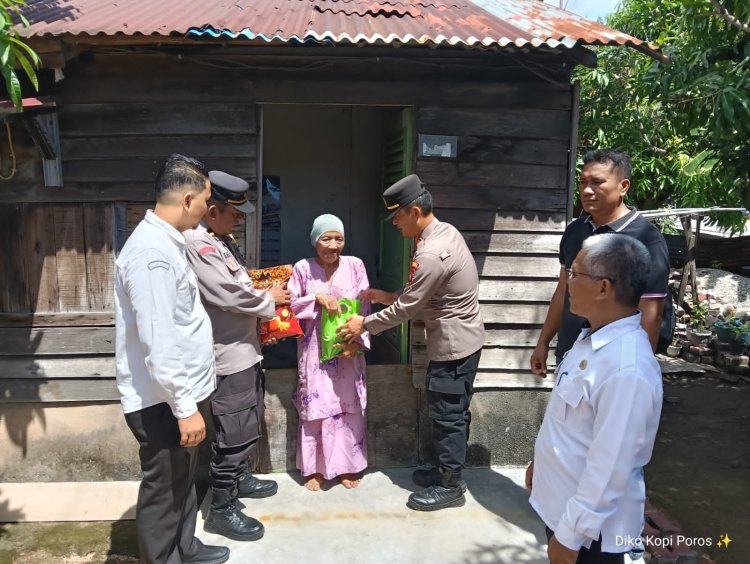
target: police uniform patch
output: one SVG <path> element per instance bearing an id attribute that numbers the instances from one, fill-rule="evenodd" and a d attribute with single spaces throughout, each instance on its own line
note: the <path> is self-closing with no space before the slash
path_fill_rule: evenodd
<path id="1" fill-rule="evenodd" d="M 198 250 L 199 257 L 200 256 L 205 256 L 206 254 L 213 253 L 218 254 L 218 251 L 216 247 L 212 245 L 206 245 L 202 247 Z"/>
<path id="2" fill-rule="evenodd" d="M 231 272 L 235 272 L 240 269 L 240 266 L 237 260 L 233 257 L 226 260 L 226 264 L 229 269 Z"/>
<path id="3" fill-rule="evenodd" d="M 420 265 L 418 261 L 414 260 L 413 259 L 410 265 L 409 276 L 409 283 L 412 283 L 415 274 Z"/>

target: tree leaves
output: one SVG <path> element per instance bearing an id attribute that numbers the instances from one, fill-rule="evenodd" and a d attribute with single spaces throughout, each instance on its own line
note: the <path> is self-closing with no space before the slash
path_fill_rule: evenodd
<path id="1" fill-rule="evenodd" d="M 599 64 L 597 69 L 577 69 L 576 77 L 581 83 L 581 150 L 611 145 L 627 150 L 633 159 L 634 169 L 630 200 L 640 207 L 706 207 L 716 205 L 731 207 L 750 207 L 750 34 L 731 22 L 750 22 L 750 3 L 745 0 L 624 0 L 622 7 L 608 18 L 609 25 L 655 44 L 673 61 L 666 66 L 631 50 L 613 47 L 597 48 Z M 738 214 L 717 214 L 718 221 L 726 226 L 739 229 L 744 224 Z M 722 15 L 714 8 L 718 1 L 725 10 Z"/>
<path id="2" fill-rule="evenodd" d="M 16 66 L 21 67 L 34 88 L 38 91 L 39 87 L 36 69 L 42 64 L 39 56 L 19 38 L 15 27 L 14 16 L 20 21 L 23 26 L 28 27 L 29 23 L 21 12 L 21 8 L 27 4 L 24 0 L 0 0 L 0 67 L 8 93 L 16 108 L 22 111 L 22 90 L 20 81 L 16 72 Z"/>

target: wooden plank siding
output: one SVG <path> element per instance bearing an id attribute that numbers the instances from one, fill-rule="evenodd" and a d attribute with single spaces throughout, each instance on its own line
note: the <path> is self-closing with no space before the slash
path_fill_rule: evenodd
<path id="1" fill-rule="evenodd" d="M 199 158 L 210 169 L 221 169 L 246 179 L 251 184 L 254 201 L 257 175 L 257 117 L 251 82 L 238 73 L 202 66 L 200 72 L 172 57 L 96 54 L 86 60 L 73 60 L 66 66 L 64 79 L 47 92 L 58 100 L 64 187 L 45 188 L 40 158 L 20 123 L 12 125 L 19 161 L 17 176 L 0 191 L 0 237 L 11 242 L 10 253 L 0 257 L 0 382 L 7 401 L 79 401 L 119 399 L 114 383 L 114 354 L 113 291 L 114 255 L 154 202 L 153 181 L 158 168 L 169 154 L 176 152 Z M 237 234 L 240 245 L 248 249 L 251 262 L 255 260 L 254 237 L 246 245 L 244 225 Z M 257 226 L 253 217 L 246 226 L 254 232 Z"/>
<path id="2" fill-rule="evenodd" d="M 59 99 L 64 188 L 45 189 L 39 159 L 20 159 L 16 180 L 0 191 L 0 237 L 19 242 L 9 255 L 0 257 L 0 337 L 8 340 L 0 349 L 0 377 L 15 398 L 30 397 L 29 381 L 38 380 L 41 400 L 66 401 L 65 382 L 70 385 L 70 399 L 85 397 L 85 377 L 97 382 L 88 395 L 102 393 L 114 400 L 112 351 L 113 255 L 153 202 L 153 176 L 170 152 L 179 152 L 200 158 L 208 166 L 243 176 L 251 185 L 256 205 L 259 144 L 256 103 L 367 104 L 415 107 L 417 133 L 458 136 L 458 151 L 456 159 L 417 158 L 416 170 L 435 196 L 436 216 L 459 227 L 473 252 L 480 275 L 480 300 L 488 335 L 477 381 L 480 386 L 540 387 L 525 368 L 558 276 L 557 246 L 565 225 L 568 202 L 572 87 L 509 74 L 502 79 L 454 77 L 438 78 L 431 68 L 389 81 L 364 76 L 356 80 L 328 76 L 255 73 L 251 82 L 248 71 L 221 69 L 164 55 L 98 53 L 67 63 L 64 79 L 49 92 Z M 423 379 L 426 362 L 424 343 L 413 333 L 412 362 L 414 382 Z M 254 235 L 258 228 L 254 214 L 236 235 L 254 264 Z"/>
<path id="3" fill-rule="evenodd" d="M 462 233 L 475 259 L 480 278 L 479 295 L 487 335 L 475 384 L 477 388 L 529 388 L 548 387 L 550 382 L 533 377 L 528 367 L 528 360 L 538 337 L 559 275 L 559 243 L 567 218 L 572 90 L 550 85 L 537 85 L 548 99 L 544 106 L 518 91 L 515 96 L 505 96 L 502 104 L 477 107 L 475 102 L 417 108 L 417 134 L 457 135 L 457 156 L 453 159 L 417 157 L 416 172 L 433 193 L 436 217 L 454 224 Z M 413 324 L 411 361 L 414 386 L 423 387 L 427 360 L 423 324 Z M 554 356 L 551 352 L 547 363 L 554 366 Z"/>

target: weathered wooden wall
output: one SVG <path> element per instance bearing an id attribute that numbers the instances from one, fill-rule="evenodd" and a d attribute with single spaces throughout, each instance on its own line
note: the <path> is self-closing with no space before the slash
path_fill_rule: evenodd
<path id="1" fill-rule="evenodd" d="M 475 258 L 480 276 L 480 300 L 487 333 L 476 385 L 491 387 L 538 387 L 546 384 L 530 374 L 528 364 L 559 274 L 558 244 L 566 223 L 571 136 L 572 87 L 540 82 L 519 88 L 514 85 L 464 98 L 461 103 L 417 108 L 417 134 L 452 135 L 458 136 L 458 153 L 455 159 L 417 157 L 416 171 L 433 194 L 436 216 L 456 226 L 463 234 Z M 415 324 L 412 335 L 415 385 L 422 382 L 427 362 L 423 328 Z"/>
<path id="2" fill-rule="evenodd" d="M 410 64 L 403 50 L 396 65 L 376 65 L 364 56 L 360 65 L 322 65 L 320 73 L 255 72 L 256 58 L 245 57 L 243 66 L 164 54 L 123 54 L 95 52 L 68 63 L 65 79 L 46 93 L 58 96 L 65 188 L 44 188 L 39 157 L 20 159 L 17 177 L 0 191 L 0 234 L 11 243 L 9 253 L 0 254 L 0 384 L 4 402 L 33 405 L 43 402 L 93 402 L 118 400 L 114 382 L 111 276 L 113 254 L 153 200 L 153 174 L 169 153 L 180 152 L 198 157 L 208 165 L 245 177 L 253 184 L 258 172 L 257 103 L 366 104 L 416 107 L 417 133 L 458 135 L 457 159 L 417 159 L 416 170 L 435 196 L 437 216 L 462 229 L 480 270 L 480 298 L 488 335 L 477 380 L 478 388 L 522 388 L 545 387 L 525 369 L 558 274 L 557 246 L 566 221 L 573 126 L 573 93 L 562 57 L 550 59 L 550 82 L 501 55 L 496 58 L 508 63 L 493 70 L 474 66 L 473 53 L 464 53 L 440 67 L 430 51 L 420 63 Z M 423 336 L 415 325 L 411 367 L 374 367 L 370 380 L 371 459 L 374 465 L 411 464 L 430 456 L 421 385 L 426 364 Z M 269 430 L 272 438 L 260 460 L 262 468 L 290 468 L 296 428 L 288 403 L 294 379 L 282 371 L 276 381 L 269 375 Z M 523 393 L 486 389 L 477 404 L 484 419 L 474 421 L 480 436 L 494 436 L 494 407 L 518 401 Z M 532 393 L 533 410 L 517 406 L 521 419 L 515 443 L 527 445 L 505 461 L 526 459 L 545 395 Z M 20 133 L 20 154 L 35 155 Z M 253 237 L 247 237 L 249 261 L 255 262 Z M 251 215 L 246 228 L 256 233 L 255 215 Z M 503 456 L 495 454 L 492 463 L 504 463 Z"/>
<path id="3" fill-rule="evenodd" d="M 13 123 L 14 145 L 19 155 L 17 175 L 0 189 L 0 237 L 11 244 L 0 256 L 0 379 L 5 401 L 76 401 L 118 399 L 113 383 L 114 371 L 113 288 L 114 254 L 154 202 L 153 181 L 157 169 L 170 153 L 178 152 L 199 158 L 210 168 L 224 169 L 248 180 L 255 189 L 258 121 L 250 83 L 235 74 L 207 67 L 196 73 L 193 66 L 174 64 L 177 58 L 152 56 L 122 56 L 99 54 L 71 62 L 65 70 L 66 78 L 47 92 L 58 99 L 64 188 L 45 188 L 40 159 L 20 123 Z M 256 262 L 254 237 L 246 247 L 250 263 Z M 256 230 L 255 215 L 249 216 L 246 228 Z M 238 231 L 239 243 L 245 247 L 245 227 Z"/>

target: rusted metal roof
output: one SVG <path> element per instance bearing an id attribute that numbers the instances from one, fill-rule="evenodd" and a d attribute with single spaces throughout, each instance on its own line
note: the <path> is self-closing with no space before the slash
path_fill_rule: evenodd
<path id="1" fill-rule="evenodd" d="M 473 48 L 524 47 L 572 48 L 578 45 L 627 45 L 661 59 L 655 48 L 638 39 L 537 0 L 157 0 L 30 0 L 24 11 L 32 25 L 21 33 L 27 36 L 92 35 L 121 35 L 182 36 L 192 39 L 239 39 L 265 43 L 320 42 L 339 44 L 369 44 L 455 46 Z"/>

